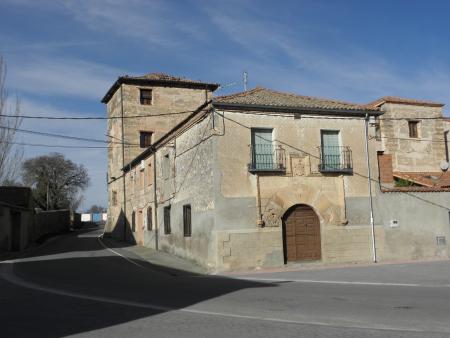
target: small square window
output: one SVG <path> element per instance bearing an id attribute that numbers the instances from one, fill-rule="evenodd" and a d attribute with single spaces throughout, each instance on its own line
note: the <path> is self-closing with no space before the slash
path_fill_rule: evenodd
<path id="1" fill-rule="evenodd" d="M 140 148 L 145 148 L 149 147 L 152 143 L 152 137 L 153 133 L 148 131 L 140 131 Z"/>
<path id="2" fill-rule="evenodd" d="M 191 205 L 184 205 L 183 208 L 183 220 L 184 236 L 186 237 L 190 237 L 191 235 Z"/>
<path id="3" fill-rule="evenodd" d="M 408 121 L 409 133 L 409 137 L 412 138 L 418 138 L 418 128 L 419 122 L 417 121 Z"/>
<path id="4" fill-rule="evenodd" d="M 170 216 L 171 208 L 170 206 L 166 206 L 165 208 L 164 206 L 164 233 L 166 234 L 170 234 L 171 232 Z"/>
<path id="5" fill-rule="evenodd" d="M 143 105 L 152 105 L 152 90 L 148 89 L 140 89 L 140 103 Z"/>

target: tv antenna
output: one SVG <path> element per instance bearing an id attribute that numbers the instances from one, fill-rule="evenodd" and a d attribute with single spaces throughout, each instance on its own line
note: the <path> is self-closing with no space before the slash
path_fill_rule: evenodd
<path id="1" fill-rule="evenodd" d="M 247 91 L 248 77 L 248 73 L 249 72 L 245 71 L 243 73 L 243 79 L 244 91 Z"/>

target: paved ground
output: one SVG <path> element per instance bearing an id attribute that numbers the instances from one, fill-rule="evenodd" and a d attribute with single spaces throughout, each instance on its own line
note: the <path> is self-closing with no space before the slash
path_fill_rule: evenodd
<path id="1" fill-rule="evenodd" d="M 68 235 L 49 242 L 26 257 L 2 263 L 0 278 L 1 337 L 60 337 L 64 336 L 95 337 L 271 337 L 450 337 L 450 261 L 409 264 L 310 270 L 226 276 L 206 276 L 175 269 L 166 269 L 143 260 L 131 250 L 106 241 L 102 244 L 97 237 L 101 232 L 97 230 Z M 114 252 L 104 247 L 105 243 L 114 246 Z"/>

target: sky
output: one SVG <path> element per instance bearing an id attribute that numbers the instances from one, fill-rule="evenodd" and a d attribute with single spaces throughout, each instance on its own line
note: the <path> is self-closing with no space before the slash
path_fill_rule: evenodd
<path id="1" fill-rule="evenodd" d="M 99 101 L 118 76 L 160 72 L 224 85 L 217 95 L 243 91 L 243 70 L 247 71 L 249 88 L 260 86 L 293 93 L 337 99 L 358 103 L 366 103 L 386 95 L 432 100 L 450 105 L 450 25 L 448 21 L 450 0 L 385 0 L 369 1 L 353 0 L 241 1 L 76 0 L 0 0 L 0 51 L 9 67 L 6 82 L 10 97 L 19 96 L 22 114 L 53 116 L 106 116 L 106 107 Z M 81 209 L 88 209 L 92 204 L 107 205 L 106 173 L 107 169 L 106 149 L 74 149 L 25 146 L 25 157 L 29 158 L 57 151 L 88 169 L 92 184 L 85 192 Z M 106 140 L 106 121 L 71 121 L 25 120 L 20 128 Z M 17 133 L 16 142 L 53 145 L 98 146 L 103 144 L 53 138 Z M 449 107 L 444 112 L 449 117 Z"/>

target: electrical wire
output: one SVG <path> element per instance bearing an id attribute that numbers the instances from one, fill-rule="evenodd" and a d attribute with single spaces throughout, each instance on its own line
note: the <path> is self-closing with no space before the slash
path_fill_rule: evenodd
<path id="1" fill-rule="evenodd" d="M 0 125 L 0 129 L 12 130 L 15 131 L 23 133 L 38 135 L 42 136 L 60 138 L 73 140 L 91 142 L 102 143 L 111 144 L 109 143 L 116 144 L 123 144 L 120 142 L 115 142 L 97 139 L 77 137 L 68 135 L 58 134 L 53 133 L 41 132 L 33 130 L 14 128 Z M 132 144 L 124 143 L 126 145 L 134 145 L 136 144 Z"/>
<path id="2" fill-rule="evenodd" d="M 14 118 L 27 119 L 33 119 L 56 120 L 106 120 L 119 119 L 142 118 L 155 117 L 176 115 L 180 115 L 194 112 L 194 110 L 188 110 L 186 111 L 176 112 L 170 113 L 166 113 L 139 115 L 120 116 L 102 117 L 91 116 L 81 117 L 80 116 L 76 117 L 51 116 L 33 115 L 26 115 L 4 114 L 0 114 L 0 117 Z"/>
<path id="3" fill-rule="evenodd" d="M 0 143 L 3 143 L 17 145 L 26 146 L 39 147 L 58 148 L 62 148 L 83 149 L 108 149 L 112 147 L 109 146 L 85 146 L 65 145 L 54 145 L 46 144 L 32 143 L 18 142 L 14 142 L 4 141 L 0 140 Z M 116 146 L 112 148 L 120 148 L 122 147 L 120 146 Z M 136 147 L 138 146 L 133 146 Z"/>

